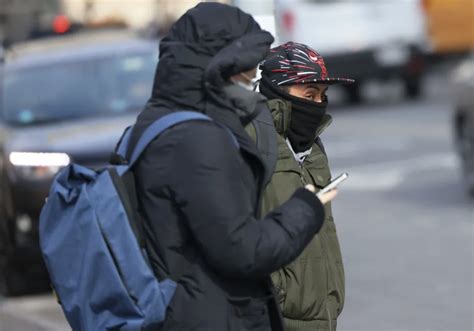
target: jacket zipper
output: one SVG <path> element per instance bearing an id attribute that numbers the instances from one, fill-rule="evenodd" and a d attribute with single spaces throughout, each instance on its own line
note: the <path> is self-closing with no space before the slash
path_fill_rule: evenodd
<path id="1" fill-rule="evenodd" d="M 329 319 L 329 330 L 332 331 L 332 320 L 329 308 L 327 307 L 326 307 Z"/>
<path id="2" fill-rule="evenodd" d="M 305 186 L 306 186 L 307 183 L 305 179 L 304 178 L 304 169 L 303 164 L 300 164 L 300 171 L 301 169 L 300 176 L 301 181 L 304 187 Z"/>
<path id="3" fill-rule="evenodd" d="M 306 182 L 302 174 L 300 176 L 301 181 L 304 186 L 306 186 Z"/>

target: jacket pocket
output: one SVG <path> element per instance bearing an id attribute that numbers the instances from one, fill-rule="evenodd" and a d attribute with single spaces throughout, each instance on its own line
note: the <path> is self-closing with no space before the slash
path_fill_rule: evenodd
<path id="1" fill-rule="evenodd" d="M 230 304 L 231 314 L 239 320 L 241 324 L 239 330 L 270 330 L 270 319 L 268 311 L 268 301 L 271 298 L 263 298 L 259 299 L 247 297 L 248 298 L 242 298 L 228 297 L 228 301 Z"/>
<path id="2" fill-rule="evenodd" d="M 291 319 L 302 320 L 309 320 L 314 319 L 319 315 L 323 308 L 323 304 L 327 296 L 327 270 L 325 258 L 300 258 L 284 269 L 285 287 L 286 296 L 282 308 L 284 316 Z"/>
<path id="3" fill-rule="evenodd" d="M 313 165 L 307 166 L 307 170 L 316 186 L 320 189 L 328 185 L 331 179 L 331 174 L 328 168 L 327 167 L 319 168 L 318 168 Z"/>

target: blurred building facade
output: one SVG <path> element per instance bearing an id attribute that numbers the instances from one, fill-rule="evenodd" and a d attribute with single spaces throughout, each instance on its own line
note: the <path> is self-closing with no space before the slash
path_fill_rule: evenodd
<path id="1" fill-rule="evenodd" d="M 52 32 L 55 18 L 63 14 L 73 23 L 80 25 L 85 24 L 89 26 L 127 26 L 133 28 L 149 28 L 163 35 L 172 23 L 187 10 L 197 4 L 200 0 L 0 0 L 0 42 L 9 43 L 44 35 Z M 474 0 L 412 0 L 423 8 L 426 24 L 426 31 L 434 52 L 445 54 L 468 51 L 474 49 Z M 268 30 L 275 32 L 273 16 L 274 10 L 283 5 L 294 7 L 299 3 L 328 4 L 328 0 L 306 0 L 302 1 L 288 0 L 220 0 L 219 2 L 235 5 L 257 17 L 258 21 Z M 400 0 L 383 0 L 387 3 L 395 3 Z M 354 1 L 346 0 L 348 5 Z M 280 28 L 277 23 L 276 29 Z"/>
<path id="2" fill-rule="evenodd" d="M 7 45 L 29 39 L 54 34 L 59 34 L 84 27 L 128 27 L 134 29 L 150 29 L 150 32 L 164 35 L 172 24 L 184 13 L 198 3 L 207 1 L 191 0 L 0 0 L 0 42 Z M 273 17 L 273 0 L 219 0 L 218 2 L 225 3 L 237 6 L 254 15 L 263 27 L 275 34 L 275 29 Z"/>
<path id="3" fill-rule="evenodd" d="M 35 36 L 40 32 L 53 31 L 54 18 L 63 14 L 70 22 L 91 27 L 110 26 L 125 26 L 133 28 L 143 28 L 153 26 L 162 29 L 168 27 L 187 10 L 197 4 L 199 0 L 0 0 L 0 41 L 15 42 L 28 39 Z M 231 1 L 220 1 L 229 3 Z"/>
<path id="4" fill-rule="evenodd" d="M 65 14 L 75 21 L 82 22 L 92 25 L 111 24 L 123 24 L 133 28 L 143 28 L 152 24 L 161 27 L 165 27 L 171 24 L 186 11 L 201 1 L 195 0 L 93 0 L 61 0 L 62 2 Z M 228 3 L 230 1 L 219 1 Z"/>
<path id="5" fill-rule="evenodd" d="M 51 23 L 56 15 L 60 14 L 61 8 L 60 0 L 0 0 L 0 43 L 7 43 L 19 40 L 28 39 L 35 32 L 45 30 Z"/>

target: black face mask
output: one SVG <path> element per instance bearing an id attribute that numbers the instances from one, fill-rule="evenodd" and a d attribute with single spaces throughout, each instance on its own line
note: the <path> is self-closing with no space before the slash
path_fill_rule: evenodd
<path id="1" fill-rule="evenodd" d="M 296 153 L 303 152 L 311 148 L 316 138 L 316 131 L 321 124 L 327 109 L 327 99 L 320 103 L 312 102 L 291 96 L 291 100 L 290 98 L 292 109 L 288 137 L 294 150 Z"/>
<path id="2" fill-rule="evenodd" d="M 311 148 L 316 137 L 316 131 L 321 124 L 326 113 L 327 105 L 327 98 L 325 98 L 323 102 L 319 103 L 314 102 L 293 96 L 287 93 L 283 90 L 270 84 L 264 77 L 260 84 L 260 92 L 270 99 L 276 98 L 291 102 L 291 112 L 290 123 L 287 135 L 295 152 L 298 153 L 303 152 Z"/>

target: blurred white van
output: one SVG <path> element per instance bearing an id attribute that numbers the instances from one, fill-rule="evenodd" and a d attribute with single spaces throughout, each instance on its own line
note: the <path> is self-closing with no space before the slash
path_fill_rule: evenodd
<path id="1" fill-rule="evenodd" d="M 373 79 L 386 79 L 395 77 L 403 79 L 406 95 L 413 98 L 419 96 L 421 89 L 421 80 L 424 70 L 424 54 L 428 47 L 422 2 L 418 0 L 275 0 L 275 17 L 278 36 L 280 42 L 293 41 L 307 44 L 323 55 L 331 75 L 356 79 L 358 83 L 346 87 L 351 102 L 360 102 L 360 85 L 365 81 Z"/>

